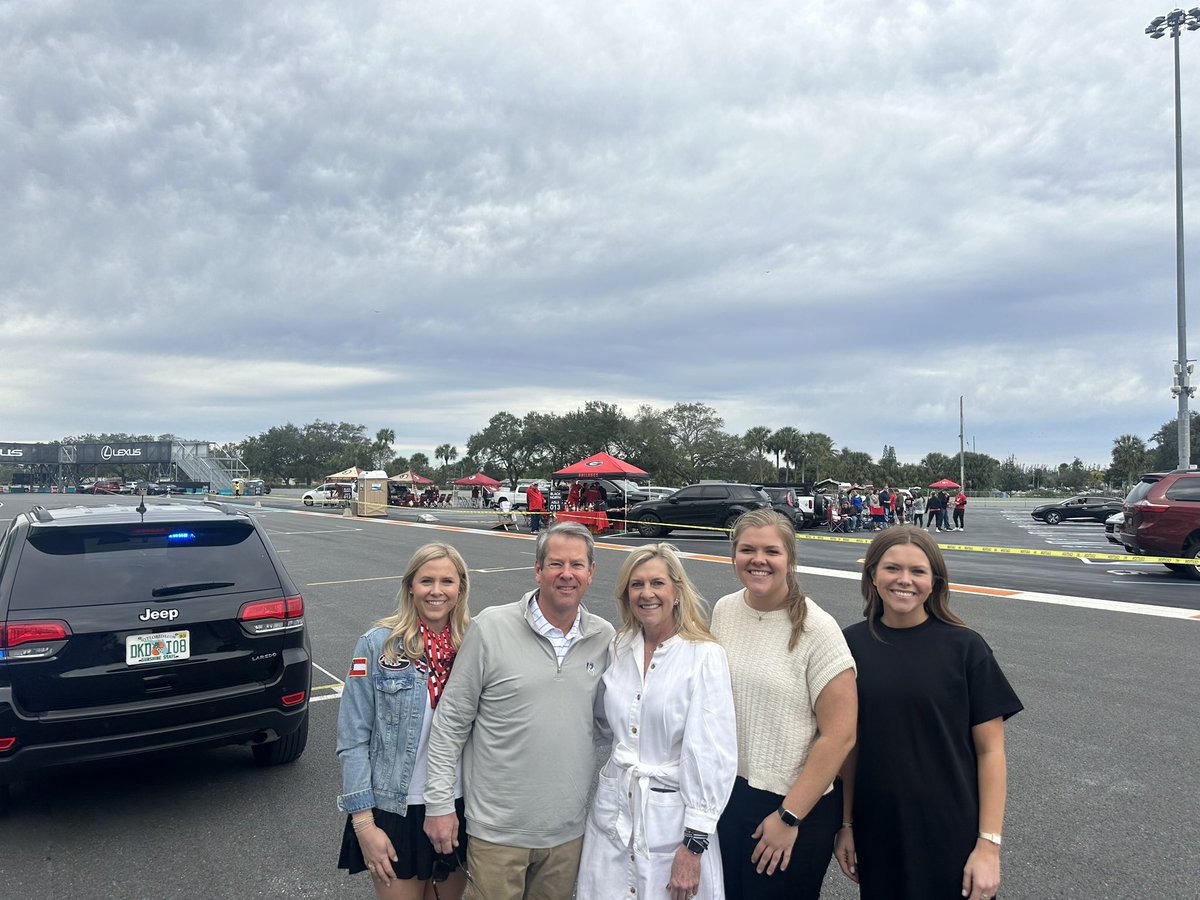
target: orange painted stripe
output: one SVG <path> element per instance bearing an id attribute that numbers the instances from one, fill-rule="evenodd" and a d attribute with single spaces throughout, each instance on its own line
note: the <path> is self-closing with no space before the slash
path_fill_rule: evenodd
<path id="1" fill-rule="evenodd" d="M 1016 596 L 1022 592 L 1019 591 L 967 585 L 958 585 L 953 583 L 949 585 L 950 590 L 954 591 L 984 595 L 1006 597 Z"/>

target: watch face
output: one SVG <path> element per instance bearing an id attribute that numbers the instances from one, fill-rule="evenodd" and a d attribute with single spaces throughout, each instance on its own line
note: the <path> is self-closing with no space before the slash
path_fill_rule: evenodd
<path id="1" fill-rule="evenodd" d="M 786 825 L 791 826 L 796 826 L 799 821 L 796 816 L 784 808 L 782 806 L 778 811 L 778 813 Z"/>

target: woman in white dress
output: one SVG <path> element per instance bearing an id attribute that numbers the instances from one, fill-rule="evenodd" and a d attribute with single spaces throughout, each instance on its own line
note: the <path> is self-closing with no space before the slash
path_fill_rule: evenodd
<path id="1" fill-rule="evenodd" d="M 716 825 L 730 795 L 737 768 L 733 698 L 726 656 L 706 625 L 703 603 L 684 571 L 674 548 L 668 544 L 651 544 L 632 551 L 619 574 L 616 596 L 623 624 L 615 637 L 597 701 L 597 722 L 612 735 L 612 753 L 603 768 L 586 828 L 577 891 L 577 900 L 612 900 L 616 897 L 723 900 L 724 892 Z"/>

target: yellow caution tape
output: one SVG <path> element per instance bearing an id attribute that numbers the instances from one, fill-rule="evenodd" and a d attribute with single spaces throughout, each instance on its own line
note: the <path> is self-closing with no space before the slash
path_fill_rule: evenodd
<path id="1" fill-rule="evenodd" d="M 1194 565 L 1200 565 L 1196 559 L 1180 557 L 1148 556 L 1125 553 L 1108 553 L 1076 552 L 1041 549 L 993 547 L 960 544 L 939 544 L 943 551 L 968 552 L 1061 558 Z M 497 510 L 466 507 L 425 507 L 389 506 L 388 509 L 409 510 L 416 512 L 452 512 L 456 515 L 476 515 L 491 518 L 504 515 Z M 868 544 L 875 538 L 827 534 L 797 533 L 796 539 L 835 543 Z M 655 521 L 649 524 L 674 531 L 694 531 L 731 533 L 731 529 L 714 526 L 699 526 Z M 610 523 L 626 524 L 632 532 L 642 521 L 609 516 Z M 263 499 L 257 495 L 234 496 L 210 494 L 206 496 L 222 500 Z M 271 503 L 303 503 L 301 498 L 276 497 L 271 495 Z M 313 508 L 347 503 L 351 501 L 316 500 Z M 513 510 L 506 515 L 527 517 L 532 514 L 525 510 Z M 539 513 L 548 520 L 553 519 L 554 514 L 544 511 Z"/>

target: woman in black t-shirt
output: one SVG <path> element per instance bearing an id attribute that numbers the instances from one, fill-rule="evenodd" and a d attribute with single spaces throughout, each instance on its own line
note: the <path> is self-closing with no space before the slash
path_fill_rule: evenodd
<path id="1" fill-rule="evenodd" d="M 861 583 L 866 621 L 848 627 L 844 632 L 858 669 L 858 743 L 843 766 L 844 795 L 843 824 L 835 843 L 835 858 L 845 874 L 859 884 L 862 900 L 994 900 L 1000 881 L 1000 844 L 1006 794 L 1005 720 L 1023 708 L 984 640 L 950 611 L 948 575 L 940 548 L 924 529 L 901 525 L 881 533 L 867 550 Z"/>

